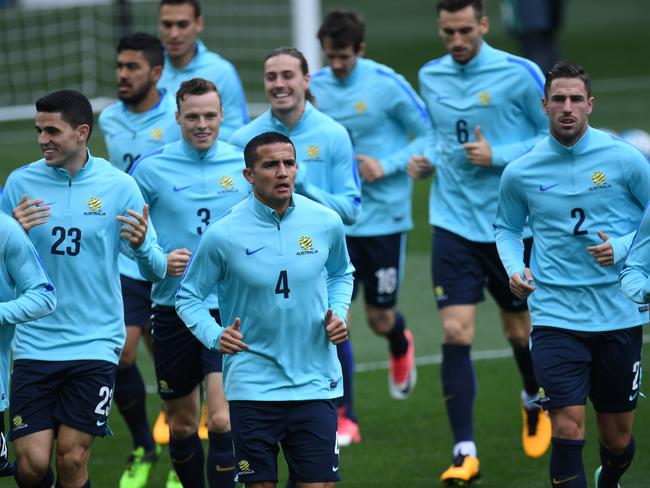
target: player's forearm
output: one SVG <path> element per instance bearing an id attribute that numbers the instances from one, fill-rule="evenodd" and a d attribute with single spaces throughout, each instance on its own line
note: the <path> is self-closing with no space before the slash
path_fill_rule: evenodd
<path id="1" fill-rule="evenodd" d="M 643 270 L 635 266 L 627 266 L 619 273 L 619 283 L 624 294 L 631 300 L 637 303 L 650 303 L 650 281 Z"/>
<path id="2" fill-rule="evenodd" d="M 522 232 L 510 229 L 497 225 L 495 228 L 495 237 L 498 253 L 501 260 L 508 275 L 511 276 L 516 272 L 523 276 L 523 272 L 525 265 L 523 260 L 524 250 L 524 246 L 522 238 Z"/>
<path id="3" fill-rule="evenodd" d="M 166 254 L 159 245 L 147 237 L 142 245 L 133 251 L 139 271 L 145 279 L 152 282 L 156 282 L 162 279 L 166 276 L 167 266 L 167 261 Z"/>
<path id="4" fill-rule="evenodd" d="M 610 244 L 614 253 L 614 264 L 618 264 L 619 262 L 624 261 L 627 257 L 629 253 L 632 243 L 636 234 L 636 230 L 623 236 L 609 239 Z"/>
<path id="5" fill-rule="evenodd" d="M 50 286 L 43 285 L 35 289 L 28 290 L 19 297 L 8 302 L 0 303 L 0 325 L 13 325 L 36 320 L 53 312 L 56 306 L 56 297 L 54 289 Z"/>
<path id="6" fill-rule="evenodd" d="M 349 225 L 354 224 L 361 210 L 361 198 L 355 196 L 343 194 L 331 194 L 319 188 L 312 184 L 307 183 L 299 186 L 301 187 L 296 189 L 300 193 L 326 206 L 336 212 L 341 218 L 344 224 Z"/>
<path id="7" fill-rule="evenodd" d="M 208 349 L 215 350 L 219 350 L 219 339 L 224 329 L 216 321 L 211 315 L 207 307 L 203 301 L 189 292 L 182 284 L 176 296 L 176 310 L 179 316 L 193 335 Z"/>

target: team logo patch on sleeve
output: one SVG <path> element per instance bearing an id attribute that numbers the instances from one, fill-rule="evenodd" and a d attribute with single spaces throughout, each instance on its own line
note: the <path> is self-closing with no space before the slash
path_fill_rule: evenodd
<path id="1" fill-rule="evenodd" d="M 595 186 L 589 188 L 589 191 L 591 191 L 611 188 L 612 185 L 607 183 L 607 181 L 605 173 L 601 171 L 596 171 L 591 175 L 591 179 Z"/>
<path id="2" fill-rule="evenodd" d="M 301 249 L 301 250 L 296 253 L 296 255 L 316 254 L 319 251 L 315 249 L 314 250 L 312 238 L 306 235 L 303 235 L 298 239 L 298 243 Z"/>
<path id="3" fill-rule="evenodd" d="M 102 203 L 99 197 L 92 197 L 88 199 L 87 204 L 90 211 L 88 212 L 84 212 L 84 215 L 91 215 L 104 216 L 106 215 L 102 208 Z"/>

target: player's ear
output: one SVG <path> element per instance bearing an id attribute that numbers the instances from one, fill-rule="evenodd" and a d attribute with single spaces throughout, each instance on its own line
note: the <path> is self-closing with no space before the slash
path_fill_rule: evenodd
<path id="1" fill-rule="evenodd" d="M 162 72 L 163 68 L 162 64 L 157 66 L 153 67 L 151 71 L 151 81 L 155 82 L 157 83 L 160 79 Z"/>
<path id="2" fill-rule="evenodd" d="M 244 178 L 248 181 L 248 183 L 252 185 L 254 181 L 254 173 L 252 168 L 246 167 L 243 170 L 243 174 Z"/>
<path id="3" fill-rule="evenodd" d="M 87 142 L 88 139 L 90 134 L 90 126 L 87 124 L 81 124 L 77 127 L 77 131 L 79 138 L 79 142 Z"/>

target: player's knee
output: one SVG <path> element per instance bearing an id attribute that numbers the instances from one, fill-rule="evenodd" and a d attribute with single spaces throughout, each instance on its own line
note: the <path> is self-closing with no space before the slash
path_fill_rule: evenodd
<path id="1" fill-rule="evenodd" d="M 210 432 L 222 433 L 229 432 L 231 429 L 228 409 L 227 407 L 218 409 L 214 412 L 210 413 L 207 418 L 207 427 Z"/>
<path id="2" fill-rule="evenodd" d="M 570 440 L 580 440 L 584 438 L 584 424 L 578 420 L 567 416 L 560 418 L 553 418 L 553 437 Z"/>
<path id="3" fill-rule="evenodd" d="M 368 324 L 375 333 L 379 335 L 386 335 L 393 329 L 395 322 L 394 309 L 380 309 L 367 307 L 367 316 Z"/>
<path id="4" fill-rule="evenodd" d="M 618 455 L 622 454 L 627 448 L 631 441 L 631 432 L 622 432 L 615 435 L 610 435 L 606 436 L 601 433 L 600 442 L 603 447 L 608 451 L 613 454 Z"/>
<path id="5" fill-rule="evenodd" d="M 45 477 L 50 466 L 50 459 L 46 454 L 35 451 L 20 454 L 16 452 L 16 464 L 19 475 L 20 482 L 28 486 L 36 483 Z"/>
<path id="6" fill-rule="evenodd" d="M 177 439 L 185 439 L 197 433 L 198 429 L 197 425 L 198 419 L 193 421 L 188 418 L 175 415 L 169 419 L 168 417 L 171 436 Z"/>
<path id="7" fill-rule="evenodd" d="M 453 344 L 468 345 L 473 342 L 474 332 L 473 326 L 470 324 L 466 324 L 461 321 L 453 319 L 443 320 L 443 342 L 446 344 Z"/>
<path id="8" fill-rule="evenodd" d="M 81 471 L 85 469 L 88 461 L 90 449 L 80 445 L 72 446 L 59 445 L 57 449 L 56 464 L 58 473 L 64 473 L 68 477 L 72 477 Z"/>

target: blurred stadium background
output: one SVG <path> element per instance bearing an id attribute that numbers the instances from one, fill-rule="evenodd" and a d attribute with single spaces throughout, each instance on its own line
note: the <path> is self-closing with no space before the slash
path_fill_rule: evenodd
<path id="1" fill-rule="evenodd" d="M 389 399 L 386 384 L 385 342 L 374 337 L 362 320 L 363 312 L 358 302 L 353 305 L 353 343 L 359 368 L 356 378 L 356 400 L 364 442 L 341 450 L 342 487 L 437 487 L 439 474 L 450 462 L 451 437 L 444 410 L 439 379 L 440 323 L 433 298 L 429 273 L 430 228 L 427 223 L 428 182 L 416 182 L 414 196 L 415 230 L 409 234 L 408 258 L 400 306 L 415 334 L 420 367 L 419 384 L 410 400 L 401 403 Z M 61 8 L 28 10 L 16 7 L 20 1 L 0 0 L 0 4 L 14 4 L 0 10 L 0 112 L 10 106 L 31 106 L 36 98 L 58 88 L 77 88 L 98 99 L 114 97 L 114 45 L 120 33 L 118 1 L 87 0 L 84 6 L 62 7 L 71 0 L 49 2 Z M 564 57 L 582 63 L 592 76 L 595 107 L 590 123 L 619 132 L 634 128 L 650 132 L 650 7 L 647 0 L 569 0 L 560 39 Z M 519 381 L 506 341 L 502 338 L 496 306 L 489 300 L 479 306 L 475 351 L 478 386 L 475 420 L 484 487 L 547 487 L 548 454 L 537 461 L 526 459 L 520 447 Z M 244 83 L 250 104 L 263 104 L 261 59 L 271 48 L 292 43 L 290 0 L 204 0 L 206 20 L 205 44 L 235 63 Z M 392 66 L 417 88 L 417 70 L 427 61 L 445 54 L 436 33 L 435 0 L 321 0 L 323 12 L 334 7 L 355 8 L 363 13 L 367 22 L 367 56 Z M 95 488 L 115 488 L 131 446 L 121 417 L 115 411 L 110 418 L 115 437 L 95 441 L 91 462 L 91 479 Z M 26 119 L 0 121 L 0 186 L 12 169 L 41 157 L 29 114 Z M 650 485 L 650 400 L 640 399 L 635 429 L 638 449 L 635 462 L 623 481 L 624 488 L 642 488 Z M 517 53 L 517 43 L 502 28 L 498 0 L 486 0 L 492 28 L 486 39 L 492 46 Z M 157 2 L 132 0 L 132 28 L 156 32 Z M 151 392 L 149 396 L 150 421 L 154 421 L 159 405 L 150 357 L 143 350 L 139 360 Z M 599 464 L 594 420 L 590 414 L 584 460 L 588 474 Z M 163 487 L 169 463 L 166 451 L 152 474 L 149 487 Z M 98 129 L 89 143 L 94 155 L 107 155 Z M 0 487 L 14 486 L 11 480 L 0 479 Z M 648 366 L 646 345 L 644 367 Z M 252 105 L 254 113 L 261 105 Z"/>

